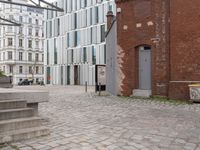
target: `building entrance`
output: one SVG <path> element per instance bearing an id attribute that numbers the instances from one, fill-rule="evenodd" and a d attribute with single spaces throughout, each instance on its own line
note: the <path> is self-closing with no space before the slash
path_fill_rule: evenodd
<path id="1" fill-rule="evenodd" d="M 76 65 L 74 67 L 74 85 L 80 85 L 80 74 L 79 67 L 80 66 Z"/>
<path id="2" fill-rule="evenodd" d="M 151 48 L 147 46 L 142 46 L 140 47 L 139 48 L 139 89 L 146 90 L 151 90 Z"/>

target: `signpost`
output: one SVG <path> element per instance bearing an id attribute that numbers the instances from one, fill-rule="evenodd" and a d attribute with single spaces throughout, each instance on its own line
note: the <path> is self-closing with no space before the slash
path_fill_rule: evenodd
<path id="1" fill-rule="evenodd" d="M 95 68 L 96 74 L 95 81 L 96 85 L 95 88 L 96 90 L 94 91 L 105 91 L 106 89 L 106 65 L 96 65 Z"/>

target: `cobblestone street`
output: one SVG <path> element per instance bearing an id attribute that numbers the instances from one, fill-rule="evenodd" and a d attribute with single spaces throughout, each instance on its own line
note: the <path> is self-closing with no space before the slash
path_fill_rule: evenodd
<path id="1" fill-rule="evenodd" d="M 161 150 L 200 150 L 200 104 L 179 104 L 169 103 L 151 100 L 127 98 L 123 98 L 112 96 L 101 96 L 95 95 L 93 87 L 89 87 L 88 92 L 85 94 L 84 87 L 78 86 L 68 86 L 64 87 L 58 86 L 48 86 L 44 87 L 40 86 L 32 86 L 28 87 L 16 87 L 18 88 L 35 89 L 48 90 L 50 95 L 49 103 L 40 104 L 39 110 L 40 116 L 44 118 L 44 123 L 51 129 L 51 135 L 39 138 L 10 144 L 0 149 L 5 150 Z"/>

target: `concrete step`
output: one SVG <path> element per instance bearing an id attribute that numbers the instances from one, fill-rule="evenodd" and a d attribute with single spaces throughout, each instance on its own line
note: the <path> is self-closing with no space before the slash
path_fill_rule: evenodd
<path id="1" fill-rule="evenodd" d="M 27 118 L 13 119 L 0 121 L 0 133 L 6 132 L 9 131 L 28 128 L 41 126 L 42 124 L 42 119 L 38 117 L 29 117 L 31 118 Z"/>
<path id="2" fill-rule="evenodd" d="M 19 109 L 14 109 L 0 110 L 0 120 L 4 120 L 13 119 L 22 118 L 33 117 L 34 115 L 34 110 L 31 108 L 21 108 Z"/>
<path id="3" fill-rule="evenodd" d="M 41 127 L 29 128 L 17 130 L 15 131 L 5 132 L 1 134 L 0 135 L 0 144 L 5 143 L 11 142 L 15 142 L 21 140 L 25 140 L 30 139 L 36 137 L 43 136 L 51 134 L 50 133 L 49 129 L 47 127 L 43 127 L 43 126 Z"/>
<path id="4" fill-rule="evenodd" d="M 0 101 L 0 110 L 10 109 L 25 108 L 27 105 L 25 100 L 11 100 L 7 101 L 9 100 L 3 100 L 5 101 Z"/>
<path id="5" fill-rule="evenodd" d="M 17 100 L 18 101 L 23 100 L 26 101 L 23 99 L 16 98 L 18 99 L 0 99 L 0 103 L 2 101 L 12 101 Z M 1 95 L 0 94 L 0 96 L 1 96 Z"/>
<path id="6" fill-rule="evenodd" d="M 138 89 L 134 89 L 133 91 L 133 95 L 131 96 L 140 97 L 147 97 L 147 98 L 151 96 L 152 93 L 151 90 L 144 90 Z"/>

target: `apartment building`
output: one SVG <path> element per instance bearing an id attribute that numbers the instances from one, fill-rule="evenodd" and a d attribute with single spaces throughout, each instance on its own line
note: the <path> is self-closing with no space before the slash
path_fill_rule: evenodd
<path id="1" fill-rule="evenodd" d="M 15 26 L 0 26 L 0 69 L 8 76 L 12 76 L 13 80 L 13 84 L 17 84 L 21 80 L 26 79 L 30 79 L 30 80 L 34 79 L 34 82 L 36 82 L 43 79 L 43 74 L 44 70 L 43 66 L 44 54 L 43 56 L 44 44 L 44 38 L 43 27 L 44 21 L 43 14 L 43 10 L 37 9 L 28 8 L 23 6 L 19 6 L 1 3 L 0 6 L 0 16 L 2 17 L 23 24 L 19 27 Z M 21 0 L 20 3 L 27 3 L 27 0 Z M 16 2 L 20 2 L 18 1 L 16 0 Z"/>
<path id="2" fill-rule="evenodd" d="M 45 84 L 62 85 L 83 85 L 86 81 L 90 85 L 95 85 L 95 65 L 101 65 L 106 64 L 106 56 L 105 37 L 105 33 L 107 29 L 107 20 L 106 15 L 108 11 L 116 12 L 115 4 L 114 0 L 60 0 L 56 2 L 55 1 L 55 5 L 64 8 L 64 12 L 45 11 L 45 34 L 46 38 L 45 43 Z"/>

